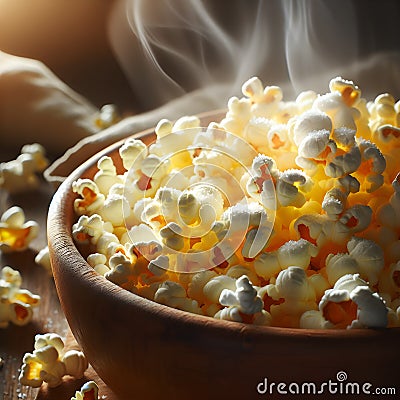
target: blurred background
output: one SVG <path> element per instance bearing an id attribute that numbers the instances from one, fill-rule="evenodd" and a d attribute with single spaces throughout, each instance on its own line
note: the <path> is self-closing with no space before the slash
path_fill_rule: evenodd
<path id="1" fill-rule="evenodd" d="M 107 27 L 110 11 L 115 4 L 114 0 L 0 0 L 0 50 L 15 55 L 36 59 L 42 61 L 60 78 L 79 93 L 86 97 L 98 107 L 106 103 L 114 102 L 123 110 L 132 111 L 135 103 L 129 84 L 116 60 L 110 45 Z"/>
<path id="2" fill-rule="evenodd" d="M 223 83 L 240 90 L 240 84 L 249 77 L 257 74 L 268 84 L 281 84 L 289 96 L 308 88 L 323 92 L 327 91 L 329 79 L 339 74 L 358 83 L 369 97 L 387 91 L 400 98 L 400 47 L 398 29 L 400 17 L 400 0 L 388 0 L 285 1 L 277 0 L 254 1 L 236 0 L 151 0 L 0 0 L 0 50 L 11 54 L 41 60 L 60 78 L 98 107 L 106 103 L 115 103 L 125 115 L 153 108 L 186 92 Z"/>

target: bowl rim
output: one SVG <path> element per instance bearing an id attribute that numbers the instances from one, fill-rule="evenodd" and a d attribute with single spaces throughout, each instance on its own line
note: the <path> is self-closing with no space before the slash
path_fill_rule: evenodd
<path id="1" fill-rule="evenodd" d="M 72 238 L 71 228 L 74 221 L 68 221 L 68 214 L 77 217 L 72 207 L 72 203 L 76 196 L 72 191 L 72 183 L 82 177 L 90 177 L 89 170 L 95 168 L 98 160 L 102 157 L 118 151 L 119 147 L 129 138 L 141 139 L 155 134 L 153 127 L 126 137 L 117 141 L 91 156 L 71 173 L 58 188 L 53 197 L 49 207 L 47 223 L 47 235 L 50 252 L 55 254 L 62 248 L 76 261 L 71 267 L 79 279 L 86 279 L 90 277 L 91 285 L 95 285 L 104 292 L 111 293 L 117 300 L 133 304 L 150 313 L 156 313 L 158 318 L 171 321 L 178 325 L 183 323 L 191 325 L 195 329 L 200 326 L 204 327 L 205 324 L 223 330 L 225 334 L 236 333 L 253 336 L 278 336 L 282 338 L 319 338 L 323 340 L 346 340 L 351 341 L 363 339 L 386 340 L 390 337 L 400 335 L 400 327 L 384 328 L 352 329 L 311 329 L 268 326 L 260 326 L 237 322 L 221 320 L 206 316 L 192 313 L 170 307 L 140 296 L 118 286 L 99 274 L 89 265 L 76 246 Z M 73 212 L 65 212 L 69 204 Z M 54 277 L 58 293 L 57 277 L 56 273 Z M 53 259 L 52 268 L 54 273 Z"/>

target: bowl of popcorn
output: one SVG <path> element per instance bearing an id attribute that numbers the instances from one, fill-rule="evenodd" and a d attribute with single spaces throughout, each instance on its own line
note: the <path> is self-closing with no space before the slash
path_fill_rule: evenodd
<path id="1" fill-rule="evenodd" d="M 396 367 L 400 354 L 396 344 L 400 336 L 400 103 L 389 94 L 381 94 L 374 100 L 365 100 L 356 84 L 341 78 L 331 79 L 326 95 L 305 90 L 294 101 L 284 101 L 280 87 L 263 85 L 259 78 L 251 78 L 242 86 L 243 98 L 231 97 L 226 110 L 198 116 L 185 116 L 173 122 L 163 118 L 156 127 L 118 142 L 96 154 L 76 170 L 61 185 L 50 206 L 48 221 L 49 250 L 58 293 L 72 332 L 99 376 L 122 398 L 195 398 L 253 397 L 263 394 L 299 393 L 304 387 L 319 394 L 331 388 L 367 390 L 396 384 Z"/>

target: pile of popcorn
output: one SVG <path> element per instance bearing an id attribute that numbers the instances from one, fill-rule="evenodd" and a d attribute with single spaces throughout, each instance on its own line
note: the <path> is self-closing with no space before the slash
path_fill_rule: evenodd
<path id="1" fill-rule="evenodd" d="M 74 206 L 78 218 L 72 229 L 73 238 L 91 266 L 108 280 L 136 294 L 174 308 L 219 319 L 259 325 L 301 328 L 371 328 L 400 326 L 400 114 L 400 104 L 389 94 L 379 95 L 373 102 L 362 99 L 360 90 L 353 82 L 338 78 L 330 80 L 328 93 L 321 95 L 311 91 L 302 92 L 294 101 L 284 101 L 281 89 L 276 86 L 264 86 L 258 78 L 251 78 L 242 87 L 243 98 L 230 98 L 226 117 L 203 128 L 198 117 L 186 116 L 173 123 L 164 118 L 155 129 L 157 140 L 149 146 L 131 137 L 118 150 L 124 169 L 118 170 L 111 157 L 105 156 L 98 161 L 98 171 L 92 179 L 78 179 L 72 186 L 77 196 Z"/>

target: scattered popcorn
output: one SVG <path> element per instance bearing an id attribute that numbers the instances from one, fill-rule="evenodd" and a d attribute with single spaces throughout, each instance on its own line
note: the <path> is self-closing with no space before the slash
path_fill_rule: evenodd
<path id="1" fill-rule="evenodd" d="M 293 101 L 284 101 L 281 87 L 264 85 L 258 77 L 252 77 L 242 85 L 242 96 L 229 99 L 225 116 L 202 129 L 197 116 L 184 116 L 175 122 L 163 118 L 155 127 L 156 141 L 147 147 L 142 141 L 130 137 L 119 149 L 119 160 L 105 156 L 99 160 L 93 179 L 79 179 L 72 185 L 77 197 L 74 206 L 78 218 L 71 231 L 75 241 L 92 249 L 87 261 L 98 273 L 129 291 L 174 308 L 220 319 L 254 324 L 313 329 L 391 327 L 400 325 L 400 176 L 398 162 L 400 155 L 400 103 L 386 92 L 370 102 L 363 98 L 361 90 L 354 82 L 338 77 L 330 80 L 328 93 L 303 92 Z M 122 162 L 125 171 L 118 173 L 116 166 Z"/>
<path id="2" fill-rule="evenodd" d="M 22 280 L 19 271 L 15 270 L 8 266 L 2 268 L 0 275 L 0 328 L 4 328 L 8 326 L 11 321 L 14 325 L 23 326 L 30 322 L 33 316 L 33 309 L 39 305 L 40 301 L 40 296 L 33 294 L 28 289 L 21 289 Z"/>
<path id="3" fill-rule="evenodd" d="M 45 149 L 38 142 L 33 144 L 22 146 L 21 153 L 15 160 L 0 163 L 0 188 L 2 188 L 13 194 L 18 193 L 37 188 L 39 181 L 37 174 L 43 172 L 48 165 L 48 161 L 45 156 Z"/>
<path id="4" fill-rule="evenodd" d="M 50 259 L 49 250 L 48 246 L 47 246 L 42 249 L 39 252 L 35 257 L 35 263 L 43 267 L 48 273 L 48 274 L 52 276 L 52 269 Z"/>
<path id="5" fill-rule="evenodd" d="M 19 381 L 22 385 L 34 387 L 40 387 L 44 381 L 50 387 L 55 387 L 61 385 L 63 376 L 69 375 L 77 379 L 81 379 L 88 366 L 86 358 L 81 351 L 74 350 L 70 350 L 64 353 L 64 343 L 60 336 L 54 333 L 49 333 L 45 334 L 39 334 L 35 336 L 34 350 L 33 353 L 26 353 L 23 358 L 23 363 L 19 377 Z"/>
<path id="6" fill-rule="evenodd" d="M 98 388 L 97 384 L 93 381 L 89 381 L 85 383 L 84 383 L 80 390 L 75 392 L 75 396 L 72 397 L 71 400 L 99 400 L 98 395 Z"/>
<path id="7" fill-rule="evenodd" d="M 25 221 L 25 214 L 22 208 L 14 205 L 3 213 L 0 220 L 0 250 L 5 253 L 20 251 L 23 251 L 27 249 L 30 243 L 38 234 L 39 226 L 35 221 Z"/>
<path id="8" fill-rule="evenodd" d="M 107 104 L 102 106 L 95 121 L 96 126 L 101 129 L 105 129 L 113 125 L 119 121 L 120 119 L 119 114 L 117 108 L 114 104 Z"/>

